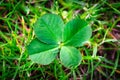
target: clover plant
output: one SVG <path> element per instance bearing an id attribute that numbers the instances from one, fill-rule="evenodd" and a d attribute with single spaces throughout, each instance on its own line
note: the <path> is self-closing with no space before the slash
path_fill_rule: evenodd
<path id="1" fill-rule="evenodd" d="M 74 68 L 78 66 L 81 62 L 82 60 L 82 56 L 80 52 L 76 47 L 84 46 L 82 45 L 87 41 L 88 41 L 92 34 L 92 30 L 90 26 L 89 26 L 87 22 L 79 18 L 76 18 L 72 20 L 65 24 L 64 23 L 60 16 L 59 16 L 55 14 L 45 14 L 36 21 L 33 28 L 35 33 L 36 38 L 32 40 L 28 46 L 27 47 L 30 59 L 34 62 L 37 63 L 44 65 L 50 64 L 57 56 L 58 55 L 59 55 L 61 63 L 66 67 L 69 68 Z"/>

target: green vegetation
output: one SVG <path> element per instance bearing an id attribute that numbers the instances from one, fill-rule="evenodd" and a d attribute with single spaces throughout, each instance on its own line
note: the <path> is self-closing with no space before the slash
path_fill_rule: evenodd
<path id="1" fill-rule="evenodd" d="M 37 39 L 32 40 L 29 46 L 28 47 L 28 52 L 30 55 L 30 59 L 37 63 L 43 64 L 45 65 L 49 64 L 56 58 L 58 53 L 60 52 L 60 58 L 63 65 L 69 68 L 74 68 L 78 66 L 81 62 L 82 58 L 80 51 L 73 47 L 79 47 L 83 45 L 90 37 L 92 33 L 92 31 L 91 29 L 85 21 L 78 18 L 72 20 L 65 25 L 64 24 L 62 20 L 58 15 L 52 14 L 45 14 L 45 15 L 38 19 L 36 23 L 34 24 L 34 28 L 35 34 Z"/>
<path id="2" fill-rule="evenodd" d="M 56 80 L 119 80 L 120 78 L 120 41 L 120 4 L 119 0 L 93 0 L 95 1 L 89 0 L 48 0 L 18 0 L 20 1 L 14 0 L 1 0 L 0 3 L 0 76 L 0 80 L 12 80 L 10 79 L 19 80 Z M 47 35 L 43 32 L 41 30 L 39 35 L 39 30 L 37 25 L 45 25 L 36 22 L 48 13 L 52 14 L 56 14 L 57 22 L 51 20 L 51 26 L 49 27 L 54 27 L 54 23 L 55 24 L 60 26 L 56 29 L 52 28 L 53 33 L 58 37 L 54 38 L 51 34 Z M 46 50 L 51 49 L 56 47 L 56 45 L 46 45 L 40 42 L 40 40 L 45 43 L 54 44 L 59 43 L 59 47 L 61 48 L 61 51 L 55 50 L 54 53 L 49 52 L 50 54 L 46 53 L 46 56 L 51 57 L 50 59 L 45 58 L 44 60 L 38 59 L 41 64 L 34 63 L 31 59 L 31 54 L 35 54 L 31 48 L 35 48 L 37 52 L 41 52 L 41 50 Z M 90 39 L 89 29 L 84 27 L 83 32 L 80 32 L 79 36 L 85 35 L 84 37 L 88 36 L 88 38 L 82 41 L 81 37 L 79 37 L 78 41 L 74 41 L 75 38 L 71 39 L 70 38 L 75 35 L 72 32 L 76 33 L 77 31 L 68 31 L 68 28 L 72 28 L 74 30 L 72 24 L 74 24 L 74 20 L 78 25 L 86 25 L 81 20 L 85 20 L 85 23 L 90 25 L 92 29 L 92 36 Z M 65 56 L 69 56 L 68 52 L 71 52 L 71 54 L 75 54 L 76 57 L 78 57 L 77 61 L 81 61 L 79 67 L 77 62 L 71 64 L 78 67 L 73 69 L 65 68 L 70 66 L 68 62 L 69 61 L 73 62 L 70 59 L 67 61 Z M 88 41 L 83 45 L 80 44 L 85 41 Z M 30 52 L 26 49 L 29 45 Z M 61 33 L 62 28 L 66 32 Z M 81 33 L 85 32 L 89 35 L 81 34 Z M 63 38 L 61 38 L 61 34 L 65 34 Z M 62 45 L 69 45 L 69 47 L 66 47 Z M 48 65 L 40 65 L 42 64 L 50 64 Z M 47 30 L 45 27 L 43 31 Z M 77 43 L 80 41 L 79 46 Z M 82 23 L 79 23 L 79 19 L 80 21 Z M 67 41 L 66 44 L 63 43 Z M 82 56 L 82 61 L 80 60 Z M 46 21 L 50 22 L 49 20 Z M 78 19 L 78 24 L 77 22 Z M 78 30 L 80 29 L 75 29 Z M 68 34 L 65 33 L 70 33 Z"/>

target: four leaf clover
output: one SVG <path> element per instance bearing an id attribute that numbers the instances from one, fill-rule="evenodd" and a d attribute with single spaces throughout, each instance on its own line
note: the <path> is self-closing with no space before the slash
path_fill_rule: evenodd
<path id="1" fill-rule="evenodd" d="M 65 24 L 64 23 L 60 16 L 59 16 L 55 14 L 46 14 L 39 18 L 38 19 L 34 25 L 34 30 L 36 37 L 37 38 L 33 39 L 27 47 L 27 48 L 30 58 L 33 62 L 45 65 L 50 64 L 57 56 L 59 53 L 61 62 L 65 67 L 70 68 L 74 68 L 78 66 L 81 62 L 82 60 L 82 56 L 80 52 L 76 47 L 84 46 L 83 45 L 84 43 L 89 40 L 92 34 L 92 30 L 91 28 L 86 21 L 79 18 L 76 18 L 72 20 Z"/>

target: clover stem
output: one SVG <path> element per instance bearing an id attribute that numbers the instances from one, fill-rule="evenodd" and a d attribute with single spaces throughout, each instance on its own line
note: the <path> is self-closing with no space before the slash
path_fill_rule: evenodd
<path id="1" fill-rule="evenodd" d="M 59 46 L 60 48 L 65 44 L 61 42 L 60 41 Z"/>

